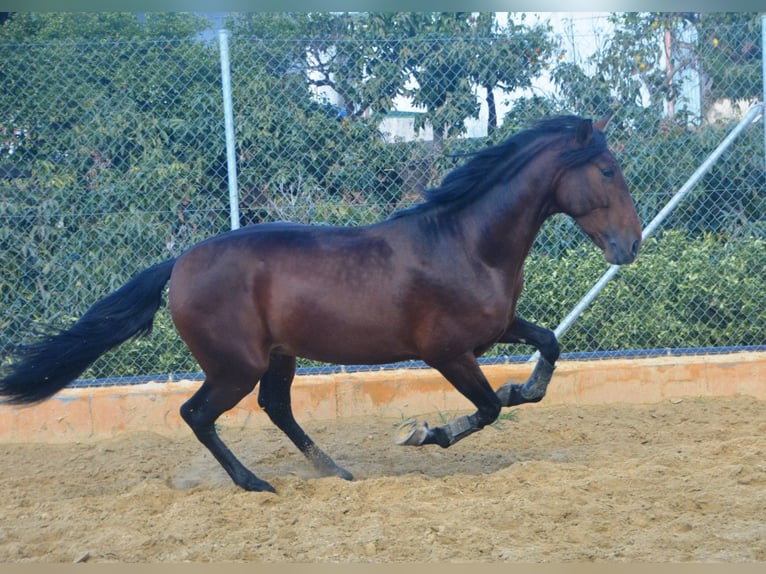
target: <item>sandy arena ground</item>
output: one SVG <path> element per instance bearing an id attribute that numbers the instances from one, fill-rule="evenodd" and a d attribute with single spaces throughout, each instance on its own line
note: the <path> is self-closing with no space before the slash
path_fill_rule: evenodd
<path id="1" fill-rule="evenodd" d="M 448 449 L 400 447 L 391 442 L 398 420 L 379 419 L 305 423 L 305 429 L 340 463 L 356 475 L 356 482 L 317 478 L 298 451 L 275 429 L 223 429 L 223 436 L 246 464 L 276 487 L 280 494 L 248 493 L 237 489 L 190 432 L 171 439 L 153 433 L 128 433 L 109 440 L 70 444 L 0 444 L 0 562 L 177 562 L 181 561 L 332 562 L 475 561 L 544 562 L 577 561 L 766 561 L 766 402 L 743 398 L 687 399 L 650 405 L 560 406 L 530 405 L 514 410 L 515 420 L 503 420 Z M 438 425 L 441 413 L 422 418 Z"/>

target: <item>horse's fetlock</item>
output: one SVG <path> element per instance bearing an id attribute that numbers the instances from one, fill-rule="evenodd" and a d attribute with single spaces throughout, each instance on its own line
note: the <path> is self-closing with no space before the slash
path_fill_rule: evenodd
<path id="1" fill-rule="evenodd" d="M 538 402 L 545 396 L 547 389 L 547 385 L 530 385 L 530 382 L 529 382 L 520 388 L 520 394 L 525 402 Z"/>
<path id="2" fill-rule="evenodd" d="M 550 330 L 550 335 L 541 348 L 540 354 L 552 365 L 557 361 L 560 355 L 560 345 L 554 332 Z"/>
<path id="3" fill-rule="evenodd" d="M 214 430 L 214 422 L 211 422 L 204 412 L 187 403 L 181 406 L 180 411 L 181 416 L 186 423 L 195 431 L 195 433 L 203 431 L 208 426 Z"/>
<path id="4" fill-rule="evenodd" d="M 193 407 L 186 403 L 180 407 L 180 414 L 184 421 L 192 427 L 192 423 L 194 415 L 194 411 Z"/>
<path id="5" fill-rule="evenodd" d="M 481 428 L 496 421 L 502 410 L 502 404 L 499 398 L 494 402 L 492 404 L 482 408 L 478 411 L 477 415 L 473 422 L 477 427 Z"/>

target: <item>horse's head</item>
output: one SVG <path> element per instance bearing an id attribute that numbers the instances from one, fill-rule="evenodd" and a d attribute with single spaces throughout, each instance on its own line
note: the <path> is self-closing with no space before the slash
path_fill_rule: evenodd
<path id="1" fill-rule="evenodd" d="M 607 147 L 602 131 L 606 120 L 599 122 L 594 126 L 591 120 L 584 118 L 577 127 L 574 138 L 567 142 L 566 147 L 561 156 L 564 166 L 556 182 L 554 193 L 558 209 L 572 217 L 597 246 L 601 248 L 607 261 L 613 264 L 627 264 L 635 261 L 641 241 L 642 230 L 640 221 L 626 182 L 617 161 Z"/>

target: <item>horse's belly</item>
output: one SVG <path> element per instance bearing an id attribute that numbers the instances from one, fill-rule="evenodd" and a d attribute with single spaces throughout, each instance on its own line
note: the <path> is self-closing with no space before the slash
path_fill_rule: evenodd
<path id="1" fill-rule="evenodd" d="M 412 343 L 411 327 L 399 311 L 365 308 L 349 301 L 347 306 L 329 306 L 314 302 L 283 317 L 278 325 L 272 325 L 275 351 L 319 361 L 340 364 L 378 364 L 416 358 L 417 351 Z"/>

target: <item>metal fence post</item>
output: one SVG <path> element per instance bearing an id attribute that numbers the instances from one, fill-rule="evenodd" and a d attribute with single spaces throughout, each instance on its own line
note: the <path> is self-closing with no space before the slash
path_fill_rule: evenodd
<path id="1" fill-rule="evenodd" d="M 229 41 L 230 31 L 221 28 L 219 35 L 222 87 L 226 144 L 227 167 L 230 209 L 230 225 L 232 230 L 239 228 L 239 198 L 237 180 L 236 147 L 234 129 L 230 62 Z"/>
<path id="2" fill-rule="evenodd" d="M 761 15 L 761 53 L 762 75 L 762 82 L 763 92 L 762 103 L 766 108 L 766 15 Z M 766 170 L 766 117 L 764 118 L 763 124 L 764 134 L 764 167 Z M 766 115 L 766 109 L 763 109 L 764 115 L 765 117 Z"/>

